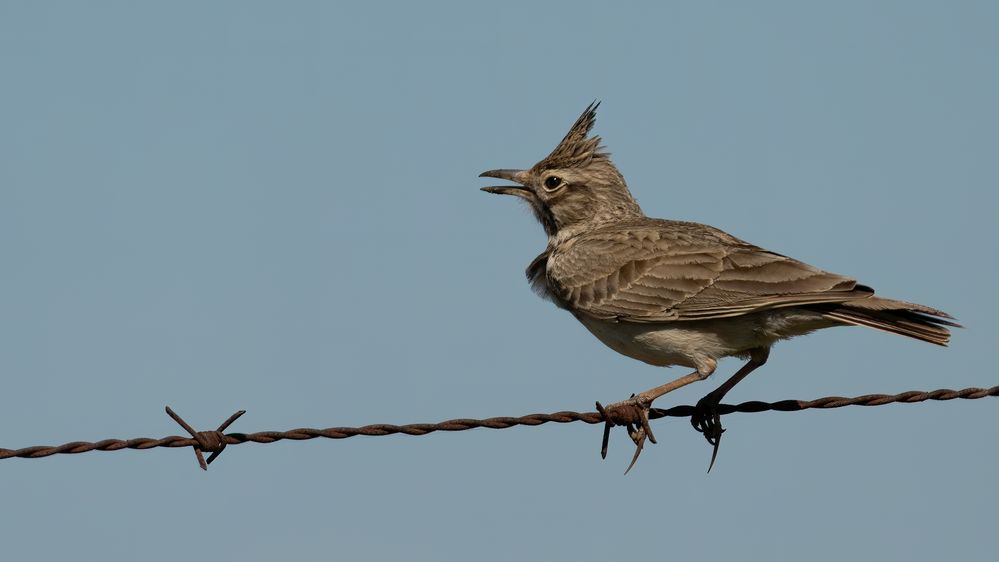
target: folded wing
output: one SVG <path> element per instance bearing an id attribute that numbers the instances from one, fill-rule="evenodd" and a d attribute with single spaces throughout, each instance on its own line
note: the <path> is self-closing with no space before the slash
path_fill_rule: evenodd
<path id="1" fill-rule="evenodd" d="M 874 292 L 849 278 L 824 271 L 787 257 L 750 245 L 713 228 L 702 225 L 658 220 L 656 227 L 619 225 L 611 229 L 597 231 L 569 241 L 549 259 L 548 280 L 556 295 L 577 311 L 597 317 L 635 322 L 663 322 L 731 317 L 766 309 L 822 303 L 837 303 L 869 298 Z"/>

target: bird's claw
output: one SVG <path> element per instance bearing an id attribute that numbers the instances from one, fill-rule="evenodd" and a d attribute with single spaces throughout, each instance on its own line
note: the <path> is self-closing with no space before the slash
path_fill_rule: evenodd
<path id="1" fill-rule="evenodd" d="M 722 426 L 718 409 L 719 399 L 709 394 L 697 402 L 695 407 L 695 411 L 691 418 L 690 422 L 694 429 L 701 433 L 704 437 L 713 447 L 712 455 L 708 470 L 709 473 L 715 462 L 719 448 L 722 435 L 725 430 Z"/>
<path id="2" fill-rule="evenodd" d="M 609 405 L 605 408 L 600 402 L 596 402 L 596 408 L 603 418 L 605 423 L 601 448 L 601 457 L 606 459 L 611 426 L 626 426 L 629 435 L 636 447 L 634 455 L 625 473 L 626 475 L 636 463 L 644 447 L 646 439 L 653 443 L 657 443 L 649 423 L 649 412 L 651 405 L 645 398 L 633 396 L 629 399 Z"/>

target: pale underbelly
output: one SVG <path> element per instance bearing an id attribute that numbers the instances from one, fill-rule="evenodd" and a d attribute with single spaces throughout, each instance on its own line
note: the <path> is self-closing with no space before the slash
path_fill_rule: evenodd
<path id="1" fill-rule="evenodd" d="M 683 366 L 699 369 L 712 367 L 718 358 L 732 356 L 748 356 L 750 350 L 771 347 L 776 341 L 808 333 L 817 329 L 833 326 L 835 322 L 822 318 L 818 313 L 794 309 L 784 309 L 719 319 L 657 323 L 617 322 L 597 319 L 580 314 L 576 316 L 584 326 L 608 347 L 626 356 L 657 366 Z"/>

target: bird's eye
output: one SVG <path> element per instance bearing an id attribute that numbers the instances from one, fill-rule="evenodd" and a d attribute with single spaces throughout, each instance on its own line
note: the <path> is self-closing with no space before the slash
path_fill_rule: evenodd
<path id="1" fill-rule="evenodd" d="M 563 184 L 563 180 L 557 176 L 548 176 L 544 181 L 544 187 L 548 190 L 554 190 L 558 188 Z"/>

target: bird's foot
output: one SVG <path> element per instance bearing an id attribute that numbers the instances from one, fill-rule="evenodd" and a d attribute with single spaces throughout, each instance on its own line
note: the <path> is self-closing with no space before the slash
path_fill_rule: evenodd
<path id="1" fill-rule="evenodd" d="M 646 439 L 653 443 L 657 443 L 649 424 L 649 413 L 651 406 L 651 400 L 642 395 L 632 395 L 630 399 L 611 404 L 604 408 L 599 401 L 595 406 L 604 419 L 605 423 L 601 449 L 601 457 L 606 459 L 611 426 L 625 426 L 631 439 L 635 443 L 636 449 L 633 457 L 625 473 L 626 475 L 635 464 L 643 449 Z"/>
<path id="2" fill-rule="evenodd" d="M 709 473 L 716 459 L 722 435 L 725 430 L 721 425 L 720 416 L 718 409 L 721 397 L 709 394 L 698 401 L 695 407 L 695 412 L 692 414 L 690 422 L 694 429 L 701 433 L 705 438 L 713 447 L 712 455 L 708 470 Z"/>

